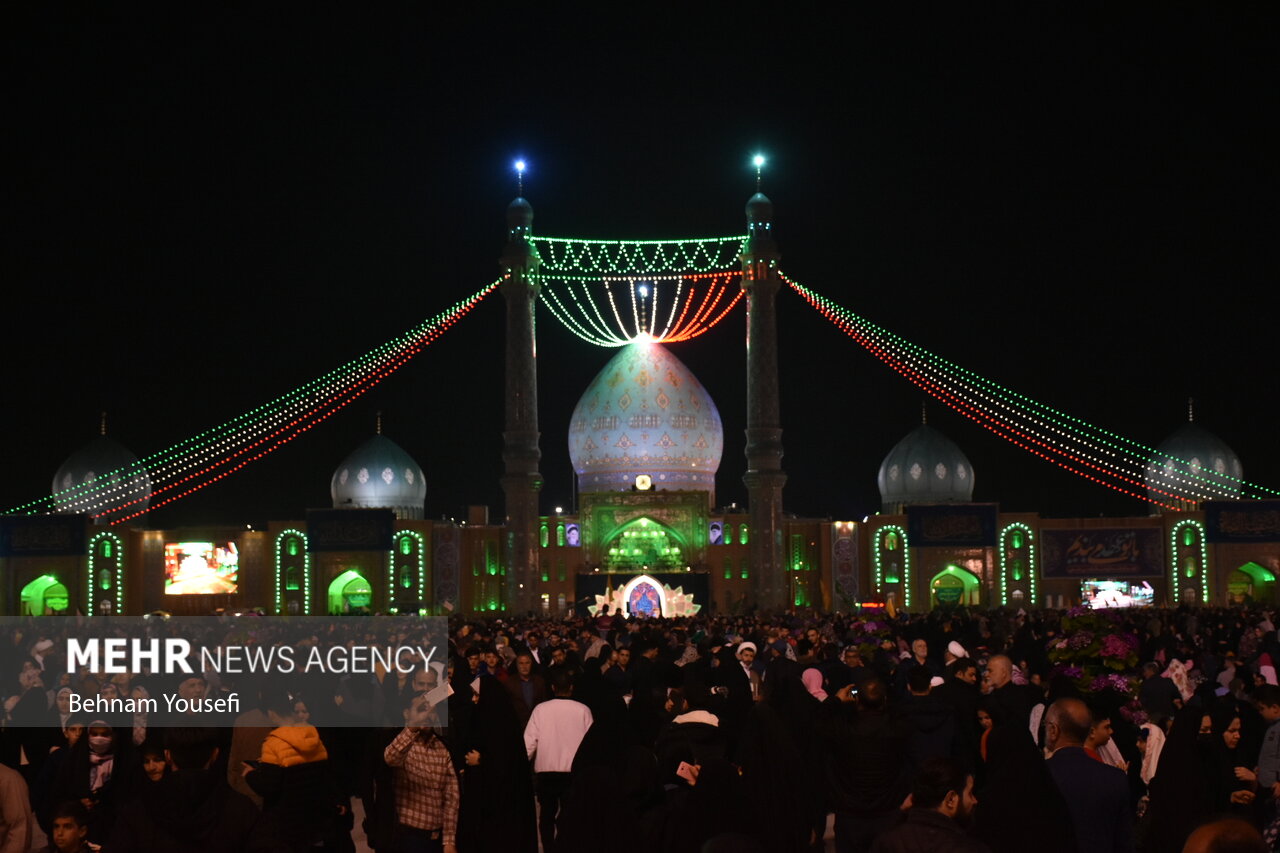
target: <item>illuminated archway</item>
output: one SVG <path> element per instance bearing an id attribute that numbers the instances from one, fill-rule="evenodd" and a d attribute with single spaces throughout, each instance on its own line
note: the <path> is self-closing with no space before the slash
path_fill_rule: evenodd
<path id="1" fill-rule="evenodd" d="M 1253 561 L 1249 561 L 1238 567 L 1229 574 L 1227 588 L 1229 603 L 1236 604 L 1259 602 L 1270 602 L 1274 599 L 1275 576 L 1271 571 Z"/>
<path id="2" fill-rule="evenodd" d="M 652 519 L 646 517 L 633 520 L 615 531 L 606 541 L 602 556 L 604 565 L 609 572 L 623 572 L 653 570 L 680 570 L 687 565 L 683 541 L 672 529 Z"/>
<path id="3" fill-rule="evenodd" d="M 372 603 L 372 587 L 366 578 L 356 569 L 351 569 L 336 577 L 331 583 L 328 590 L 329 614 L 344 614 L 369 608 Z"/>
<path id="4" fill-rule="evenodd" d="M 56 613 L 65 612 L 69 601 L 67 589 L 55 576 L 45 574 L 25 585 L 20 594 L 22 605 L 22 615 L 40 616 L 45 614 L 47 610 Z"/>
<path id="5" fill-rule="evenodd" d="M 670 618 L 670 608 L 662 585 L 647 575 L 639 575 L 624 585 L 621 597 L 622 605 L 627 616 L 637 615 Z"/>
<path id="6" fill-rule="evenodd" d="M 931 607 L 946 607 L 979 604 L 980 586 L 979 579 L 970 572 L 955 565 L 949 565 L 933 577 L 930 583 Z"/>

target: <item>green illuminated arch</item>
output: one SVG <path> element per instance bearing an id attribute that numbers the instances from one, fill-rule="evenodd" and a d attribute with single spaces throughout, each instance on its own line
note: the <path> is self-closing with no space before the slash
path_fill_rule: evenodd
<path id="1" fill-rule="evenodd" d="M 687 544 L 676 531 L 650 518 L 642 517 L 631 521 L 619 527 L 604 539 L 605 544 L 602 550 L 603 562 L 609 571 L 654 570 L 683 568 L 687 563 Z"/>
<path id="2" fill-rule="evenodd" d="M 930 597 L 932 607 L 941 607 L 978 604 L 980 583 L 978 578 L 970 572 L 958 566 L 949 565 L 933 577 L 930 583 Z"/>
<path id="3" fill-rule="evenodd" d="M 1229 603 L 1244 603 L 1247 599 L 1256 602 L 1269 602 L 1273 600 L 1274 594 L 1275 576 L 1273 572 L 1253 561 L 1249 561 L 1232 570 L 1228 576 L 1227 590 Z"/>
<path id="4" fill-rule="evenodd" d="M 372 603 L 372 586 L 360 571 L 353 568 L 342 573 L 331 582 L 328 588 L 329 614 L 343 614 L 370 607 Z"/>
<path id="5" fill-rule="evenodd" d="M 47 610 L 57 613 L 65 611 L 69 600 L 67 588 L 53 575 L 45 574 L 28 583 L 21 591 L 22 615 L 42 616 Z"/>

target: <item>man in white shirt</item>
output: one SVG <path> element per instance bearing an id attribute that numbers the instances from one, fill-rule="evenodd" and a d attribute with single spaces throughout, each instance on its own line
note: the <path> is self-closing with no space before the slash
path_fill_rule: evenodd
<path id="1" fill-rule="evenodd" d="M 554 698 L 539 704 L 534 708 L 524 733 L 525 744 L 535 772 L 535 791 L 540 810 L 539 829 L 543 850 L 554 850 L 556 819 L 563 799 L 568 791 L 573 758 L 593 720 L 590 710 L 584 705 L 572 699 L 573 685 L 571 675 L 566 670 L 556 670 L 550 678 Z"/>

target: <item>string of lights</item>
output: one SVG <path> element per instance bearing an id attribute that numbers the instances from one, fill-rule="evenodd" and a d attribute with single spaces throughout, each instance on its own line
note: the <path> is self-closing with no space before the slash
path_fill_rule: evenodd
<path id="1" fill-rule="evenodd" d="M 995 433 L 1030 452 L 1107 487 L 1173 509 L 1178 501 L 1196 501 L 1237 496 L 1257 497 L 1278 493 L 1185 460 L 1171 459 L 1151 448 L 1063 413 L 969 371 L 903 339 L 783 275 L 787 284 L 834 324 L 893 369 L 952 408 Z"/>
<path id="2" fill-rule="evenodd" d="M 692 272 L 709 272 L 731 269 L 737 264 L 746 240 L 743 236 L 675 240 L 629 241 L 591 240 L 534 236 L 531 240 L 541 259 L 543 274 L 623 275 L 645 276 Z"/>
<path id="3" fill-rule="evenodd" d="M 265 456 L 328 417 L 392 373 L 461 318 L 501 283 L 497 281 L 385 344 L 307 384 L 242 415 L 119 470 L 99 475 L 96 479 L 10 509 L 9 513 L 83 512 L 116 524 L 137 517 L 149 509 L 174 501 L 226 476 Z M 171 492 L 159 503 L 150 499 Z"/>
<path id="4" fill-rule="evenodd" d="M 639 339 L 669 343 L 688 340 L 703 334 L 723 319 L 741 299 L 740 271 L 647 276 L 541 276 L 540 291 L 542 302 L 554 317 L 571 332 L 585 341 L 602 347 L 618 347 Z"/>

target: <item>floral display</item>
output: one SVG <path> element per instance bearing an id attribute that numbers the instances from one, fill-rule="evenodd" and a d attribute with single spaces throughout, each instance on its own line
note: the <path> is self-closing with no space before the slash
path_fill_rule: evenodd
<path id="1" fill-rule="evenodd" d="M 1062 634 L 1050 640 L 1047 649 L 1049 659 L 1054 665 L 1049 677 L 1059 676 L 1072 679 L 1082 691 L 1093 693 L 1109 691 L 1132 696 L 1139 680 L 1134 673 L 1138 663 L 1139 638 L 1125 628 L 1119 615 L 1108 611 L 1095 611 L 1085 608 L 1075 608 L 1062 619 Z"/>

